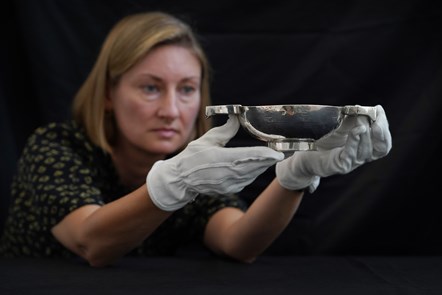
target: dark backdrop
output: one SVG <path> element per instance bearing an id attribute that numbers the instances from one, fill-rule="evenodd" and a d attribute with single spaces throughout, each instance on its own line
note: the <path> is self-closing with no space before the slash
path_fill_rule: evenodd
<path id="1" fill-rule="evenodd" d="M 441 139 L 442 49 L 442 11 L 437 1 L 408 0 L 398 1 L 219 1 L 123 1 L 5 0 L 3 4 L 0 76 L 0 219 L 2 224 L 9 199 L 9 185 L 22 145 L 33 129 L 46 122 L 67 119 L 72 97 L 92 66 L 105 35 L 119 18 L 129 13 L 147 10 L 164 10 L 188 20 L 201 37 L 213 68 L 212 96 L 214 104 L 239 104 L 248 105 L 297 103 L 343 105 L 351 104 L 370 105 L 382 104 L 387 112 L 393 138 L 393 149 L 388 157 L 361 167 L 348 175 L 323 179 L 316 193 L 306 196 L 298 213 L 288 228 L 269 250 L 268 254 L 311 255 L 342 255 L 351 254 L 374 255 L 417 255 L 442 254 L 442 238 L 441 198 L 439 190 L 440 163 L 438 151 Z M 249 202 L 275 175 L 271 169 L 241 193 Z M 262 144 L 241 131 L 231 144 L 236 145 Z"/>

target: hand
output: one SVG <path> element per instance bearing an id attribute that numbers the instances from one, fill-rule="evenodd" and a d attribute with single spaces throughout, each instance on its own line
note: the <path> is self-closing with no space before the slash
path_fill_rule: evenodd
<path id="1" fill-rule="evenodd" d="M 344 146 L 347 140 L 349 132 L 358 125 L 364 125 L 370 129 L 370 139 L 372 142 L 372 161 L 386 156 L 392 148 L 392 140 L 385 112 L 381 105 L 376 105 L 376 119 L 371 125 L 367 116 L 346 116 L 340 126 L 329 134 L 316 141 L 315 144 L 318 150 L 327 150 Z"/>
<path id="2" fill-rule="evenodd" d="M 267 147 L 246 147 L 226 148 L 225 145 L 238 131 L 240 124 L 236 116 L 230 115 L 226 124 L 211 129 L 200 138 L 191 142 L 181 153 L 170 159 L 156 162 L 148 174 L 146 180 L 148 191 L 153 203 L 162 210 L 169 211 L 177 210 L 201 194 L 226 194 L 239 192 L 253 181 L 268 168 L 284 158 L 283 153 L 275 151 Z"/>
<path id="3" fill-rule="evenodd" d="M 371 126 L 370 132 L 373 146 L 372 160 L 376 160 L 386 156 L 390 151 L 392 147 L 392 137 L 389 128 L 389 124 L 384 110 L 381 105 L 376 105 L 376 111 L 377 115 L 376 120 Z"/>
<path id="4" fill-rule="evenodd" d="M 376 106 L 377 116 L 376 121 L 371 124 L 366 116 L 346 117 L 340 127 L 329 135 L 322 138 L 316 142 L 317 151 L 311 151 L 297 152 L 292 156 L 281 162 L 276 165 L 276 175 L 281 185 L 287 189 L 296 190 L 308 188 L 311 193 L 315 191 L 318 186 L 320 181 L 320 177 L 325 177 L 336 174 L 347 174 L 363 164 L 383 157 L 387 155 L 391 149 L 392 145 L 392 140 L 387 119 L 382 106 Z"/>

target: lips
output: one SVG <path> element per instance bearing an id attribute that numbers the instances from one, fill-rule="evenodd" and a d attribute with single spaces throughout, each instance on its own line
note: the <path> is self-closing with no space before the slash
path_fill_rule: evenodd
<path id="1" fill-rule="evenodd" d="M 174 136 L 178 133 L 178 130 L 171 128 L 155 128 L 157 129 L 153 129 L 153 132 L 157 134 L 159 137 L 164 138 L 170 138 Z"/>

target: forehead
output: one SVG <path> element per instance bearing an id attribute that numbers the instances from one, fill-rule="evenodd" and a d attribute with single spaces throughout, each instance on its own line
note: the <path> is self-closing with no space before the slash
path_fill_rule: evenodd
<path id="1" fill-rule="evenodd" d="M 146 74 L 162 76 L 176 75 L 193 77 L 195 76 L 199 77 L 201 72 L 201 64 L 199 60 L 191 50 L 185 47 L 176 45 L 165 45 L 153 49 L 140 60 L 129 72 L 136 74 Z"/>

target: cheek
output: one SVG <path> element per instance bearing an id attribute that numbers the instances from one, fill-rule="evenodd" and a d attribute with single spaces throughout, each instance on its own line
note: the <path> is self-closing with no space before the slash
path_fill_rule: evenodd
<path id="1" fill-rule="evenodd" d="M 190 105 L 183 108 L 182 116 L 182 122 L 184 126 L 187 126 L 186 130 L 188 131 L 188 136 L 194 129 L 196 120 L 197 120 L 198 115 L 200 107 L 199 101 L 197 104 Z"/>
<path id="2" fill-rule="evenodd" d="M 114 111 L 117 118 L 118 122 L 122 129 L 131 130 L 136 130 L 143 127 L 142 122 L 146 122 L 153 116 L 152 112 L 152 108 L 146 105 L 147 104 L 138 103 L 134 100 L 126 99 L 128 100 L 121 100 L 119 104 Z"/>

